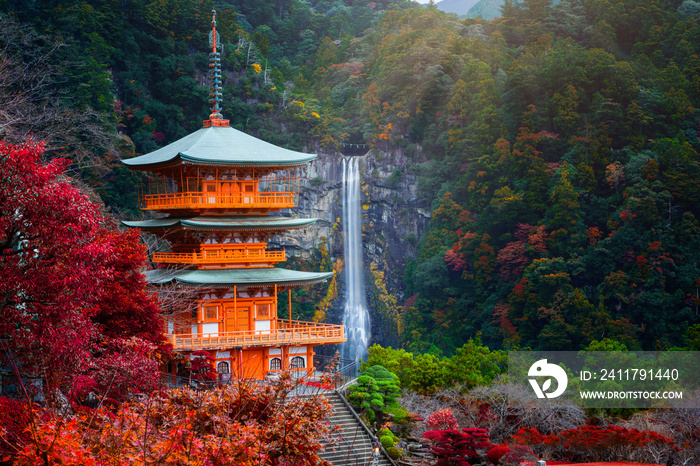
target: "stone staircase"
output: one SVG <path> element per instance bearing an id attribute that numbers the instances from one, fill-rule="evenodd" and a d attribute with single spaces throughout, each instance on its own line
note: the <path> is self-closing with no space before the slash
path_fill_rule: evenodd
<path id="1" fill-rule="evenodd" d="M 331 425 L 340 428 L 331 436 L 336 440 L 333 445 L 328 445 L 319 456 L 334 466 L 372 466 L 376 465 L 385 466 L 395 466 L 384 450 L 380 446 L 378 462 L 374 463 L 373 452 L 374 437 L 368 431 L 337 392 L 329 391 L 324 394 L 334 409 L 334 414 L 330 419 Z"/>

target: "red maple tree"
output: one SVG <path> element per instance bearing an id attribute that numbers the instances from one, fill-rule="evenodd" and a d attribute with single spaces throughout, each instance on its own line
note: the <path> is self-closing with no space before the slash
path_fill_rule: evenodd
<path id="1" fill-rule="evenodd" d="M 431 450 L 436 457 L 438 466 L 466 466 L 478 461 L 479 450 L 483 450 L 488 449 L 493 446 L 490 442 L 487 430 L 482 428 L 467 428 L 460 431 L 455 429 L 437 430 L 425 432 L 422 437 L 432 441 Z"/>
<path id="2" fill-rule="evenodd" d="M 31 388 L 49 401 L 53 400 L 59 392 L 68 393 L 75 382 L 118 396 L 126 396 L 129 390 L 151 389 L 157 379 L 157 363 L 152 357 L 158 347 L 165 348 L 157 299 L 147 292 L 139 270 L 145 259 L 145 249 L 137 243 L 135 234 L 119 232 L 100 212 L 100 208 L 72 184 L 63 172 L 69 161 L 58 158 L 42 165 L 43 144 L 31 143 L 12 145 L 0 142 L 0 277 L 0 356 L 3 364 L 12 367 L 25 389 Z"/>

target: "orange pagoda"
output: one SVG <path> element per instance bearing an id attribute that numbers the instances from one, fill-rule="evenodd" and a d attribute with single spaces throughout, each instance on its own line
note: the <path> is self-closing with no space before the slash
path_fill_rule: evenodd
<path id="1" fill-rule="evenodd" d="M 169 309 L 164 316 L 168 338 L 176 352 L 191 361 L 196 351 L 207 350 L 216 360 L 215 367 L 221 378 L 263 378 L 270 372 L 285 370 L 308 372 L 314 367 L 314 345 L 340 344 L 345 341 L 343 325 L 296 321 L 291 319 L 291 287 L 326 281 L 333 273 L 309 273 L 274 267 L 287 258 L 284 250 L 268 250 L 267 242 L 272 236 L 313 224 L 317 219 L 293 218 L 269 214 L 296 206 L 303 167 L 317 155 L 291 151 L 265 142 L 231 128 L 221 114 L 221 76 L 215 16 L 213 11 L 210 70 L 212 113 L 201 129 L 156 151 L 123 161 L 131 169 L 148 172 L 148 180 L 140 194 L 141 209 L 162 214 L 158 218 L 140 221 L 124 221 L 125 225 L 156 234 L 171 243 L 171 252 L 154 252 L 153 261 L 164 266 L 146 273 L 147 279 L 154 286 L 171 284 L 188 289 L 182 292 L 195 297 L 184 301 L 181 309 Z M 286 311 L 278 308 L 278 296 L 285 291 L 289 294 L 289 306 Z M 169 373 L 177 370 L 169 366 Z"/>

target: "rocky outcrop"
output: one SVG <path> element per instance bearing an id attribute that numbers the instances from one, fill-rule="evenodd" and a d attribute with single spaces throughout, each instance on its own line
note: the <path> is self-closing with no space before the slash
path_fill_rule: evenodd
<path id="1" fill-rule="evenodd" d="M 399 151 L 389 153 L 372 151 L 360 156 L 360 168 L 362 175 L 362 200 L 363 244 L 367 300 L 371 306 L 372 341 L 385 345 L 397 345 L 396 316 L 386 315 L 386 305 L 382 305 L 382 292 L 395 297 L 398 304 L 402 304 L 405 299 L 403 285 L 403 274 L 409 261 L 414 258 L 417 251 L 418 240 L 430 217 L 430 208 L 418 198 L 416 177 L 410 166 L 418 162 L 411 159 Z M 343 255 L 342 212 L 342 155 L 321 153 L 307 169 L 307 181 L 301 186 L 299 207 L 291 213 L 296 217 L 314 217 L 319 219 L 315 225 L 303 230 L 293 231 L 277 240 L 277 245 L 286 248 L 289 255 L 307 260 L 320 245 L 323 237 L 327 239 L 329 250 L 337 269 L 342 268 Z M 341 322 L 345 295 L 344 278 L 342 273 L 338 275 L 339 287 L 339 296 L 327 314 L 329 321 Z M 377 279 L 383 282 L 386 290 L 378 290 L 374 284 Z M 369 273 L 372 262 L 376 265 L 374 274 Z"/>

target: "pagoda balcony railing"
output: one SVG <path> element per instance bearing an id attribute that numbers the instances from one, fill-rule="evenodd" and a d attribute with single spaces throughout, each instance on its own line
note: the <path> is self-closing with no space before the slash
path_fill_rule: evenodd
<path id="1" fill-rule="evenodd" d="M 344 326 L 329 324 L 310 322 L 292 321 L 280 319 L 277 321 L 277 329 L 269 330 L 208 333 L 196 334 L 166 334 L 175 351 L 187 351 L 244 347 L 272 346 L 304 344 L 337 344 L 345 341 Z"/>
<path id="2" fill-rule="evenodd" d="M 211 208 L 281 209 L 297 207 L 297 193 L 292 191 L 285 192 L 226 193 L 192 192 L 141 195 L 141 208 L 145 210 L 196 209 Z"/>
<path id="3" fill-rule="evenodd" d="M 158 263 L 208 265 L 209 264 L 237 264 L 260 263 L 278 263 L 286 260 L 286 251 L 250 250 L 238 250 L 209 251 L 197 253 L 187 253 L 157 252 L 153 254 L 153 262 Z"/>

